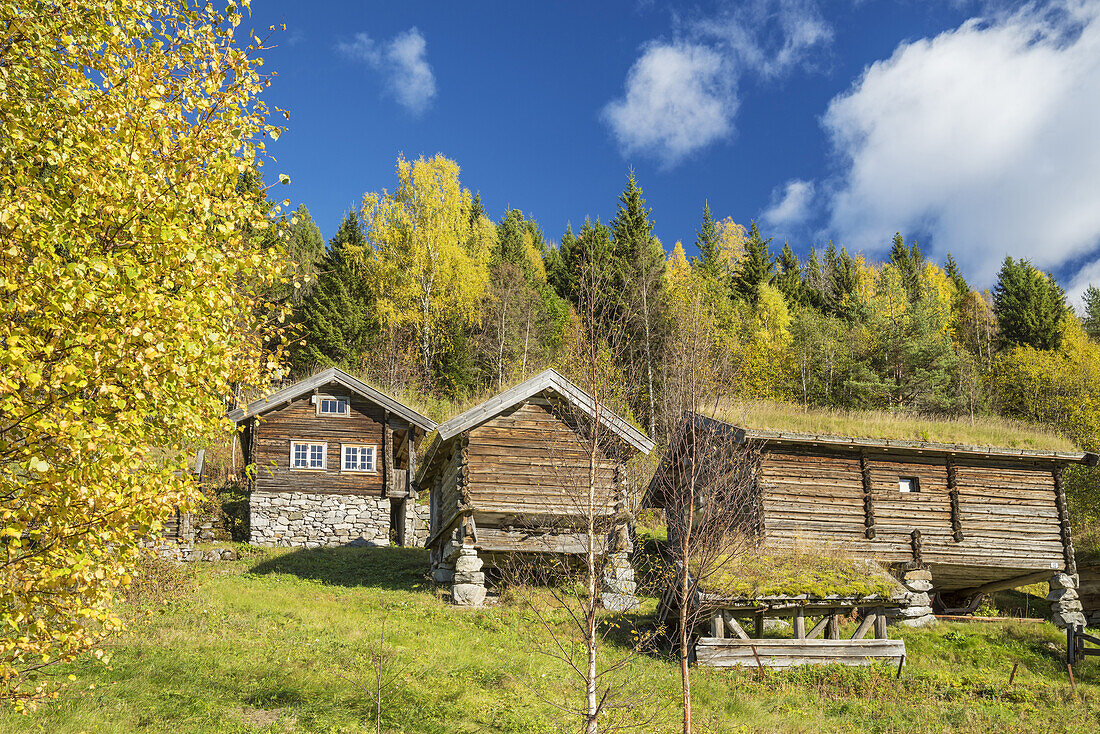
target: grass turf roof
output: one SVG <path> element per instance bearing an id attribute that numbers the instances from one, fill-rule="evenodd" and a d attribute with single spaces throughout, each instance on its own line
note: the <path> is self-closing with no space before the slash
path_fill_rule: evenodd
<path id="1" fill-rule="evenodd" d="M 817 551 L 761 547 L 729 559 L 702 584 L 705 591 L 729 598 L 761 599 L 770 597 L 806 595 L 811 598 L 823 598 L 833 596 L 848 598 L 878 597 L 889 598 L 904 591 L 898 581 L 879 565 L 869 561 L 853 559 L 839 552 Z"/>
<path id="2" fill-rule="evenodd" d="M 723 402 L 707 415 L 737 426 L 749 429 L 882 440 L 895 440 L 1043 451 L 1078 451 L 1077 447 L 1067 438 L 1048 429 L 1024 422 L 991 416 L 976 418 L 932 418 L 911 412 L 878 410 L 872 411 L 839 410 L 808 407 L 770 401 Z"/>

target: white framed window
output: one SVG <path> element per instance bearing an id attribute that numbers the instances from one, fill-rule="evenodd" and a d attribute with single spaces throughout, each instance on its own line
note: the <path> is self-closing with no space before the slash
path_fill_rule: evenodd
<path id="1" fill-rule="evenodd" d="M 899 491 L 902 493 L 920 493 L 920 488 L 919 479 L 916 477 L 899 477 Z"/>
<path id="2" fill-rule="evenodd" d="M 339 415 L 343 416 L 348 414 L 348 402 L 347 398 L 321 395 L 316 397 L 318 415 Z"/>
<path id="3" fill-rule="evenodd" d="M 344 471 L 376 472 L 376 445 L 342 445 L 342 467 Z"/>
<path id="4" fill-rule="evenodd" d="M 327 469 L 327 443 L 291 442 L 290 465 L 292 469 Z"/>

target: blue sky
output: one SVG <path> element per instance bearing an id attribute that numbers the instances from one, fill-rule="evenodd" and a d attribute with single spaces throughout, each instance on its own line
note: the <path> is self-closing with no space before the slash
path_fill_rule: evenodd
<path id="1" fill-rule="evenodd" d="M 1030 4 L 915 0 L 754 0 L 673 5 L 653 1 L 564 3 L 292 2 L 253 0 L 252 26 L 283 25 L 264 68 L 277 74 L 266 100 L 290 111 L 289 130 L 269 149 L 278 160 L 266 174 L 287 173 L 293 182 L 276 193 L 309 207 L 327 239 L 364 192 L 393 187 L 395 158 L 443 153 L 461 164 L 463 184 L 480 195 L 494 220 L 510 207 L 524 210 L 557 242 L 567 222 L 578 228 L 586 216 L 610 220 L 629 167 L 634 167 L 667 250 L 680 239 L 690 251 L 705 200 L 717 216 L 759 222 L 763 231 L 803 253 L 830 240 L 877 259 L 899 229 L 939 260 L 950 250 L 976 285 L 990 286 L 1005 253 L 1028 258 L 1056 273 L 1073 295 L 1100 273 L 1100 0 L 1057 0 Z"/>

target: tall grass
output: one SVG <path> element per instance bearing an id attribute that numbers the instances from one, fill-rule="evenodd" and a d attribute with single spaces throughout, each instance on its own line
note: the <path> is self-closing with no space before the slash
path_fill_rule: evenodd
<path id="1" fill-rule="evenodd" d="M 1077 449 L 1069 439 L 1048 429 L 1024 422 L 997 417 L 963 418 L 932 417 L 907 411 L 870 410 L 864 411 L 818 408 L 768 401 L 724 401 L 711 414 L 719 419 L 744 428 L 810 434 L 879 439 L 887 439 L 1021 449 L 1073 451 Z"/>

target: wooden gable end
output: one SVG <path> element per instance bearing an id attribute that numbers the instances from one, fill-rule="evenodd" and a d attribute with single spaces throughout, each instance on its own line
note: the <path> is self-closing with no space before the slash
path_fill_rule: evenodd
<path id="1" fill-rule="evenodd" d="M 536 396 L 469 431 L 467 451 L 469 469 L 471 502 L 478 512 L 502 516 L 579 514 L 582 496 L 586 493 L 590 464 L 590 444 L 568 413 L 542 396 Z M 596 462 L 597 503 L 602 512 L 613 512 L 617 462 L 599 450 Z"/>
<path id="2" fill-rule="evenodd" d="M 252 457 L 256 470 L 253 488 L 259 491 L 287 491 L 321 493 L 350 493 L 383 492 L 385 453 L 383 409 L 371 402 L 335 387 L 328 394 L 349 398 L 347 415 L 319 415 L 311 395 L 304 395 L 279 408 L 268 412 L 258 419 L 253 431 Z M 323 470 L 290 468 L 291 442 L 326 443 L 327 467 Z M 375 445 L 375 472 L 346 472 L 342 470 L 341 445 Z"/>

